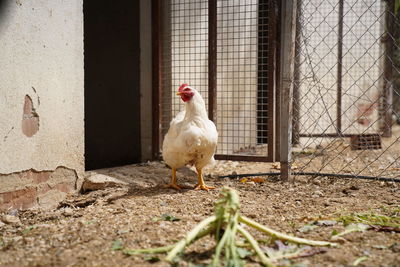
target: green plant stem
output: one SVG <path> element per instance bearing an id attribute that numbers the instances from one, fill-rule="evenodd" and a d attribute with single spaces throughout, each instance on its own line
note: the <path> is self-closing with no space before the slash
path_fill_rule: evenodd
<path id="1" fill-rule="evenodd" d="M 165 253 L 173 249 L 177 244 L 177 243 L 170 245 L 156 248 L 142 249 L 125 249 L 124 248 L 123 253 L 130 255 L 143 254 L 145 254 Z M 193 242 L 197 240 L 211 233 L 213 229 L 211 227 L 201 232 L 196 236 L 197 237 L 191 241 Z"/>
<path id="2" fill-rule="evenodd" d="M 144 249 L 139 249 L 135 250 L 129 249 L 125 249 L 124 248 L 123 253 L 130 255 L 143 254 L 145 254 L 162 253 L 167 252 L 171 250 L 175 247 L 175 244 L 171 245 L 156 248 Z"/>
<path id="3" fill-rule="evenodd" d="M 223 235 L 219 241 L 217 247 L 215 248 L 215 252 L 212 264 L 212 266 L 218 266 L 218 265 L 220 254 L 228 238 L 228 235 L 232 234 L 230 232 L 230 228 L 226 229 Z"/>
<path id="4" fill-rule="evenodd" d="M 248 241 L 254 250 L 257 254 L 261 261 L 264 265 L 270 267 L 274 267 L 275 265 L 271 262 L 258 245 L 257 241 L 253 238 L 249 232 L 240 226 L 237 226 L 237 228 L 238 232 L 242 234 Z"/>
<path id="5" fill-rule="evenodd" d="M 186 237 L 175 244 L 173 249 L 169 252 L 166 258 L 165 257 L 166 261 L 171 262 L 175 258 L 177 254 L 184 250 L 185 247 L 192 242 L 197 238 L 201 230 L 207 226 L 208 225 L 212 223 L 216 220 L 216 216 L 212 216 L 207 218 L 202 221 L 194 228 L 188 233 Z M 212 231 L 211 230 L 211 228 L 207 230 L 203 232 L 203 233 Z"/>
<path id="6" fill-rule="evenodd" d="M 246 217 L 242 216 L 239 216 L 239 221 L 248 225 L 258 230 L 266 233 L 275 238 L 299 244 L 302 244 L 314 246 L 322 246 L 337 247 L 338 245 L 334 243 L 331 242 L 319 241 L 310 240 L 302 238 L 295 237 L 275 231 L 250 219 Z"/>
<path id="7" fill-rule="evenodd" d="M 235 243 L 235 239 L 237 232 L 239 212 L 235 213 L 232 223 L 232 228 L 231 232 L 232 232 L 228 240 L 229 248 L 230 252 L 231 250 L 232 257 L 235 261 L 239 259 L 238 255 L 237 254 L 237 249 Z"/>

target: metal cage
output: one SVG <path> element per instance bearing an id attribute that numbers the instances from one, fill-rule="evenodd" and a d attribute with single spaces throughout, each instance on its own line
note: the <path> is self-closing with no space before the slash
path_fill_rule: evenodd
<path id="1" fill-rule="evenodd" d="M 153 50 L 155 58 L 153 64 L 157 79 L 154 84 L 156 113 L 154 155 L 159 153 L 163 137 L 168 130 L 171 119 L 183 108 L 183 102 L 174 94 L 181 83 L 187 83 L 196 88 L 202 95 L 206 102 L 210 119 L 215 122 L 219 133 L 219 141 L 215 158 L 221 159 L 257 161 L 271 161 L 275 159 L 276 144 L 275 140 L 276 122 L 276 69 L 278 4 L 271 0 L 199 0 L 195 1 L 179 0 L 155 1 L 153 3 L 154 26 L 153 33 L 156 43 Z"/>

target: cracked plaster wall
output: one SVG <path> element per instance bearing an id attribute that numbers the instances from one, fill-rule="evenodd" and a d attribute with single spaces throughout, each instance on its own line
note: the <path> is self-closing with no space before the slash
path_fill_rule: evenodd
<path id="1" fill-rule="evenodd" d="M 82 177 L 84 169 L 84 87 L 83 48 L 83 0 L 70 1 L 56 0 L 19 0 L 17 1 L 8 1 L 0 19 L 0 170 L 0 174 L 10 174 L 33 169 L 37 171 L 53 171 L 61 166 L 72 170 Z M 6 176 L 0 176 L 0 191 L 2 191 L 2 181 L 6 183 Z M 32 101 L 33 107 L 26 103 L 27 95 Z M 71 179 L 76 179 L 76 175 L 71 175 Z M 37 130 L 35 122 L 40 123 Z"/>

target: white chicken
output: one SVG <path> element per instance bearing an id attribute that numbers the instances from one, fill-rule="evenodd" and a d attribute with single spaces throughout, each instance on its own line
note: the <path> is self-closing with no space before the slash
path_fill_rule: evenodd
<path id="1" fill-rule="evenodd" d="M 198 182 L 194 189 L 207 191 L 214 188 L 205 184 L 203 179 L 202 168 L 210 163 L 214 162 L 214 156 L 217 144 L 218 134 L 215 124 L 208 118 L 204 100 L 198 91 L 186 84 L 182 84 L 179 88 L 177 93 L 185 103 L 185 110 L 182 111 L 171 121 L 169 130 L 165 136 L 162 149 L 162 153 L 165 163 L 171 167 L 172 171 L 171 182 L 166 186 L 176 189 L 183 189 L 177 183 L 176 170 L 181 167 L 188 165 L 195 166 L 198 178 Z"/>

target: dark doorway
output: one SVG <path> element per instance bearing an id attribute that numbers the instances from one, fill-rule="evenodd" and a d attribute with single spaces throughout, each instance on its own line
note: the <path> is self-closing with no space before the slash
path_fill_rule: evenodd
<path id="1" fill-rule="evenodd" d="M 91 1 L 84 0 L 84 55 L 85 77 L 85 160 L 86 170 L 124 165 L 139 162 L 141 154 L 140 147 L 140 49 L 139 18 L 140 10 L 139 1 L 125 0 L 116 1 L 102 0 Z"/>

